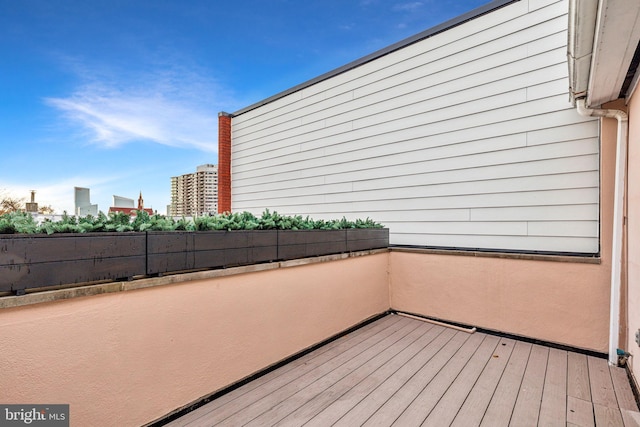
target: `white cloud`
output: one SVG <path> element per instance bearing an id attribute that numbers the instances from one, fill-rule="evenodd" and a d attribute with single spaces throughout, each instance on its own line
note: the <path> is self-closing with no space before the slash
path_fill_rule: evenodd
<path id="1" fill-rule="evenodd" d="M 141 74 L 131 77 L 125 82 L 107 78 L 93 77 L 90 82 L 79 86 L 70 96 L 62 98 L 47 98 L 46 102 L 64 113 L 65 117 L 85 132 L 90 141 L 112 148 L 134 141 L 149 141 L 168 146 L 193 148 L 208 152 L 217 152 L 217 114 L 214 103 L 219 90 L 215 84 L 192 72 L 170 69 L 159 71 L 153 74 Z"/>
<path id="2" fill-rule="evenodd" d="M 418 9 L 424 5 L 424 4 L 425 3 L 417 1 L 419 2 L 413 2 L 396 4 L 393 8 L 394 10 L 399 11 L 405 11 L 412 12 Z"/>

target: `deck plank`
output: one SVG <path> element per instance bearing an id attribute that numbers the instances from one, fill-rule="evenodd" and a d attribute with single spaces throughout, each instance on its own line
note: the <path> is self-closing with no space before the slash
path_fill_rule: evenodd
<path id="1" fill-rule="evenodd" d="M 234 426 L 245 425 L 255 418 L 260 416 L 264 413 L 270 411 L 300 390 L 330 374 L 337 378 L 344 373 L 356 368 L 365 361 L 370 359 L 390 346 L 417 327 L 411 322 L 401 321 L 396 324 L 401 327 L 366 348 L 359 348 L 355 351 L 348 351 L 293 381 L 253 402 L 248 406 L 228 417 L 223 420 L 217 421 L 213 424 L 223 426 Z"/>
<path id="2" fill-rule="evenodd" d="M 306 421 L 329 403 L 338 398 L 351 387 L 367 378 L 408 347 L 424 334 L 424 325 L 419 321 L 415 321 L 411 325 L 412 329 L 406 335 L 398 337 L 397 341 L 391 342 L 389 346 L 381 351 L 355 359 L 326 375 L 304 388 L 300 389 L 294 394 L 246 424 L 245 427 L 261 427 L 265 425 L 277 425 L 282 421 L 283 425 L 301 425 L 302 418 Z"/>
<path id="3" fill-rule="evenodd" d="M 621 413 L 625 427 L 640 427 L 640 412 L 622 409 Z"/>
<path id="4" fill-rule="evenodd" d="M 567 396 L 567 412 L 566 416 L 567 424 L 570 424 L 581 427 L 593 427 L 595 426 L 593 406 L 591 402 L 571 396 Z"/>
<path id="5" fill-rule="evenodd" d="M 452 427 L 466 427 L 472 425 L 480 425 L 480 424 L 509 360 L 516 343 L 513 339 L 502 338 L 490 360 L 462 406 L 456 416 L 452 423 Z"/>
<path id="6" fill-rule="evenodd" d="M 612 408 L 617 408 L 618 405 L 607 360 L 598 358 L 592 356 L 588 356 L 588 363 L 592 402 L 595 404 Z"/>
<path id="7" fill-rule="evenodd" d="M 638 412 L 639 410 L 634 397 L 626 371 L 624 368 L 616 367 L 609 367 L 617 402 L 620 409 Z"/>
<path id="8" fill-rule="evenodd" d="M 518 341 L 515 345 L 504 373 L 492 398 L 481 423 L 481 427 L 494 427 L 507 426 L 510 421 L 514 407 L 526 368 L 532 347 L 529 343 Z"/>
<path id="9" fill-rule="evenodd" d="M 421 424 L 429 414 L 468 362 L 485 340 L 487 336 L 483 334 L 472 334 L 460 349 L 440 371 L 423 389 L 402 413 L 392 425 L 398 426 L 407 427 Z"/>
<path id="10" fill-rule="evenodd" d="M 469 335 L 464 332 L 457 332 L 454 336 L 443 348 L 439 353 L 423 366 L 395 393 L 381 406 L 367 420 L 363 425 L 370 426 L 390 426 L 408 405 L 455 355 L 465 342 L 469 339 Z M 345 424 L 345 420 L 343 417 L 335 426 L 341 426 L 350 427 L 354 424 Z"/>
<path id="11" fill-rule="evenodd" d="M 345 389 L 341 395 L 329 402 L 323 400 L 323 405 L 319 407 L 316 401 L 309 402 L 315 409 L 311 411 L 305 406 L 282 421 L 296 420 L 308 427 L 317 426 L 324 426 L 333 424 L 355 406 L 365 399 L 382 384 L 394 376 L 414 359 L 421 360 L 426 349 L 431 349 L 433 355 L 445 344 L 437 342 L 438 337 L 442 336 L 445 328 L 424 323 L 421 328 L 424 332 L 421 337 L 380 368 L 349 389 Z"/>
<path id="12" fill-rule="evenodd" d="M 587 355 L 570 352 L 568 355 L 567 390 L 568 395 L 584 401 L 591 401 L 591 396 Z"/>
<path id="13" fill-rule="evenodd" d="M 460 373 L 453 382 L 422 424 L 424 426 L 439 427 L 451 424 L 480 376 L 495 354 L 500 338 L 493 336 L 487 336 Z"/>
<path id="14" fill-rule="evenodd" d="M 538 424 L 539 413 L 549 352 L 548 348 L 537 345 L 533 345 L 519 392 L 509 426 L 518 426 L 527 427 L 534 426 Z"/>
<path id="15" fill-rule="evenodd" d="M 460 339 L 464 338 L 464 332 L 456 332 L 452 329 L 444 328 L 441 332 L 433 341 L 411 360 L 403 366 L 391 377 L 385 381 L 352 408 L 345 413 L 341 411 L 332 412 L 334 408 L 330 407 L 318 415 L 309 423 L 309 427 L 323 427 L 329 425 L 344 426 L 352 426 L 365 421 L 375 412 L 379 409 L 397 392 L 420 370 L 437 356 L 445 360 L 452 355 L 459 345 L 453 344 L 446 348 L 447 344 L 451 341 L 454 335 L 458 334 Z"/>
<path id="16" fill-rule="evenodd" d="M 617 427 L 624 427 L 624 424 L 620 410 L 617 408 L 594 403 L 593 405 L 594 409 L 595 420 L 596 426 Z"/>
<path id="17" fill-rule="evenodd" d="M 548 426 L 565 426 L 565 421 L 567 409 L 566 401 L 567 385 L 567 352 L 556 349 L 550 349 L 542 397 L 542 400 L 539 417 L 539 425 Z"/>
<path id="18" fill-rule="evenodd" d="M 280 422 L 274 425 L 301 425 L 306 423 L 322 411 L 337 401 L 348 403 L 349 397 L 357 399 L 381 383 L 415 355 L 435 337 L 437 333 L 428 333 L 434 327 L 421 321 L 413 340 L 403 347 L 395 345 L 396 349 L 395 353 L 386 358 L 382 358 L 383 354 L 376 356 L 375 360 L 370 361 L 356 370 L 350 373 L 340 380 L 334 383 L 286 417 Z M 360 395 L 353 392 L 354 389 L 360 391 Z M 349 392 L 350 396 L 346 396 Z"/>

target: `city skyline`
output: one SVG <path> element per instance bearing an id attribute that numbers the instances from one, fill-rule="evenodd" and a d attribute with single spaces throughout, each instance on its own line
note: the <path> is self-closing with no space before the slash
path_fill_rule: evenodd
<path id="1" fill-rule="evenodd" d="M 217 162 L 217 114 L 221 111 L 233 112 L 482 5 L 486 0 L 390 2 L 371 0 L 310 2 L 306 3 L 245 1 L 232 5 L 198 1 L 185 5 L 176 1 L 109 4 L 97 2 L 64 1 L 55 5 L 37 0 L 18 2 L 0 0 L 0 52 L 4 60 L 0 64 L 0 142 L 4 155 L 0 157 L 0 188 L 13 197 L 27 198 L 34 189 L 38 204 L 51 206 L 59 213 L 73 211 L 73 187 L 91 188 L 92 202 L 106 213 L 114 195 L 145 195 L 145 205 L 163 213 L 170 201 L 170 177 L 189 173 L 198 165 Z"/>

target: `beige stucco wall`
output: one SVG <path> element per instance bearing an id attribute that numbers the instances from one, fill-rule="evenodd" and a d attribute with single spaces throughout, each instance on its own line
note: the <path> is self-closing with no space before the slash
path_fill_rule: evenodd
<path id="1" fill-rule="evenodd" d="M 627 276 L 628 280 L 627 297 L 627 325 L 626 350 L 634 354 L 630 361 L 630 365 L 634 373 L 636 380 L 640 377 L 640 349 L 635 341 L 635 334 L 640 327 L 640 94 L 636 91 L 629 104 L 629 110 L 628 193 L 627 203 L 628 209 L 627 229 L 628 243 L 628 265 Z"/>
<path id="2" fill-rule="evenodd" d="M 601 264 L 588 264 L 565 262 L 411 253 L 393 251 L 390 255 L 390 299 L 392 309 L 410 312 L 456 322 L 606 353 L 608 345 L 613 188 L 615 156 L 616 121 L 607 119 L 602 124 L 601 159 Z"/>
<path id="3" fill-rule="evenodd" d="M 130 426 L 144 424 L 245 377 L 388 309 L 387 252 L 379 254 L 207 280 L 203 280 L 0 310 L 0 403 L 70 403 L 72 426 Z"/>
<path id="4" fill-rule="evenodd" d="M 403 252 L 395 250 L 378 254 L 153 287 L 0 310 L 0 403 L 70 403 L 72 425 L 142 425 L 237 381 L 389 308 L 606 353 L 608 345 L 610 258 L 616 120 L 604 120 L 602 130 L 601 260 L 599 264 Z M 628 349 L 634 350 L 633 334 L 640 325 L 640 234 L 634 223 L 640 216 L 639 172 L 630 167 L 629 234 Z M 630 162 L 638 162 L 640 125 L 635 125 L 632 103 Z M 633 358 L 634 370 L 638 373 L 640 362 Z"/>
<path id="5" fill-rule="evenodd" d="M 390 253 L 391 307 L 395 309 L 465 324 L 602 352 L 607 352 L 608 336 L 609 295 L 605 268 L 600 265 L 542 261 L 442 255 L 427 255 L 394 251 Z"/>

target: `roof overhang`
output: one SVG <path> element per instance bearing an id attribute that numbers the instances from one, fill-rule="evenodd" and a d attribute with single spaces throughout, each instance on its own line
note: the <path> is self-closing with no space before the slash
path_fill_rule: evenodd
<path id="1" fill-rule="evenodd" d="M 568 53 L 569 79 L 571 100 L 575 105 L 575 99 L 586 98 L 586 107 L 596 107 L 608 102 L 625 96 L 638 67 L 638 45 L 640 41 L 640 2 L 636 0 L 569 0 Z"/>

